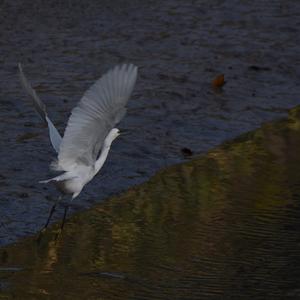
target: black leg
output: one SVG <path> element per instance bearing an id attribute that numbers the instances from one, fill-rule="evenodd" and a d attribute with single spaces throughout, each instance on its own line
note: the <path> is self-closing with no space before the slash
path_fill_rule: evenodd
<path id="1" fill-rule="evenodd" d="M 68 205 L 66 206 L 65 207 L 64 214 L 61 226 L 61 232 L 63 230 L 66 218 L 69 207 L 69 205 Z"/>
<path id="2" fill-rule="evenodd" d="M 48 226 L 52 216 L 55 211 L 57 203 L 58 202 L 55 202 L 50 211 L 47 221 L 44 226 L 43 229 L 46 229 Z"/>
<path id="3" fill-rule="evenodd" d="M 56 206 L 59 201 L 61 201 L 62 197 L 63 196 L 59 196 L 57 200 L 54 204 L 51 209 L 47 220 L 44 226 L 40 232 L 38 237 L 37 240 L 38 244 L 41 240 L 41 238 L 44 231 L 45 231 L 49 224 L 52 216 L 56 209 Z"/>
<path id="4" fill-rule="evenodd" d="M 56 234 L 55 241 L 57 241 L 59 236 L 60 236 L 60 233 L 61 235 L 64 227 L 67 214 L 69 207 L 69 205 L 66 205 L 65 207 L 63 219 L 61 224 L 60 231 Z"/>

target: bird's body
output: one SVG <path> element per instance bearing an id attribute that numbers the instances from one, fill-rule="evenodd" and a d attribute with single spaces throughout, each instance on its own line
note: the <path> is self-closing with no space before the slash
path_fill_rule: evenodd
<path id="1" fill-rule="evenodd" d="M 78 196 L 81 191 L 86 184 L 93 179 L 94 176 L 99 172 L 103 165 L 107 157 L 112 141 L 119 135 L 119 131 L 117 128 L 113 128 L 109 133 L 105 139 L 102 148 L 101 152 L 98 159 L 91 165 L 86 165 L 82 163 L 75 163 L 67 168 L 64 173 L 48 180 L 40 181 L 43 183 L 47 183 L 53 181 L 58 189 L 60 191 L 64 194 L 72 194 L 72 199 Z"/>
<path id="2" fill-rule="evenodd" d="M 58 190 L 64 194 L 68 195 L 69 194 L 73 195 L 74 198 L 78 195 L 86 184 L 93 179 L 94 176 L 96 175 L 95 168 L 91 166 L 77 166 L 73 171 L 69 171 L 65 174 L 71 177 L 69 179 L 59 180 L 53 180 Z"/>
<path id="3" fill-rule="evenodd" d="M 19 63 L 20 78 L 24 88 L 32 98 L 34 107 L 48 127 L 51 142 L 53 147 L 58 154 L 58 159 L 51 164 L 53 170 L 64 172 L 61 174 L 48 180 L 40 181 L 43 183 L 54 182 L 59 190 L 65 194 L 71 194 L 73 199 L 79 195 L 83 188 L 99 171 L 102 167 L 106 159 L 112 143 L 120 134 L 119 130 L 115 126 L 124 116 L 126 112 L 126 105 L 134 87 L 137 75 L 137 67 L 131 64 L 118 66 L 108 72 L 91 86 L 85 93 L 77 106 L 73 109 L 66 128 L 63 139 L 49 118 L 45 106 L 27 80 Z M 55 207 L 51 209 L 50 218 Z M 49 219 L 46 224 L 48 226 Z"/>

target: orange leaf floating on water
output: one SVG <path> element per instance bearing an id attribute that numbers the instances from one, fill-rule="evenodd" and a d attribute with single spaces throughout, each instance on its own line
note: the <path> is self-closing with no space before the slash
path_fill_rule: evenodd
<path id="1" fill-rule="evenodd" d="M 216 88 L 221 88 L 225 83 L 224 74 L 221 74 L 217 76 L 212 82 L 213 87 Z"/>

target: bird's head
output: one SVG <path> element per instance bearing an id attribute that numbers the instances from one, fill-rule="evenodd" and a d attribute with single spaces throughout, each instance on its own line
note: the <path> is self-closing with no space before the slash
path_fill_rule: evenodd
<path id="1" fill-rule="evenodd" d="M 111 143 L 120 135 L 120 130 L 116 128 L 113 128 L 109 133 L 105 139 L 104 144 L 109 147 L 110 147 Z"/>
<path id="2" fill-rule="evenodd" d="M 121 133 L 119 129 L 115 128 L 113 128 L 110 132 L 110 134 L 112 138 L 112 140 L 113 140 L 118 137 Z"/>

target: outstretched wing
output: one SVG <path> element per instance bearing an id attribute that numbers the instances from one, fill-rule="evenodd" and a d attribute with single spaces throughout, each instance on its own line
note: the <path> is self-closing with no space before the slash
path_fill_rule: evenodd
<path id="1" fill-rule="evenodd" d="M 66 170 L 70 170 L 74 164 L 79 164 L 92 165 L 96 160 L 105 138 L 111 129 L 122 119 L 126 112 L 126 105 L 136 82 L 137 74 L 137 67 L 131 64 L 126 64 L 116 67 L 106 73 L 87 90 L 78 104 L 73 110 L 69 119 L 59 151 L 58 160 L 58 169 Z"/>
<path id="2" fill-rule="evenodd" d="M 35 90 L 33 89 L 28 81 L 25 76 L 23 72 L 21 64 L 19 62 L 18 66 L 21 83 L 26 92 L 31 96 L 34 107 L 37 112 L 41 118 L 48 126 L 51 143 L 53 147 L 56 151 L 58 153 L 62 139 L 59 133 L 51 121 L 48 117 L 45 104 L 43 103 L 37 95 Z"/>

